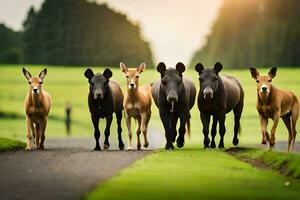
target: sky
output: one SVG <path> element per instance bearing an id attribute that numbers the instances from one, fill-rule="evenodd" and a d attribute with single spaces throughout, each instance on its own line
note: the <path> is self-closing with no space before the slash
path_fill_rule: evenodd
<path id="1" fill-rule="evenodd" d="M 169 66 L 174 66 L 178 62 L 182 62 L 188 65 L 195 51 L 205 44 L 206 37 L 209 33 L 213 23 L 217 16 L 219 8 L 222 4 L 223 0 L 136 0 L 91 0 L 100 3 L 106 2 L 110 8 L 127 15 L 130 20 L 140 25 L 143 37 L 150 43 L 154 57 L 155 63 L 162 61 Z M 44 0 L 0 0 L 0 23 L 4 23 L 15 30 L 21 30 L 23 21 L 26 17 L 28 9 L 33 6 L 38 10 Z"/>

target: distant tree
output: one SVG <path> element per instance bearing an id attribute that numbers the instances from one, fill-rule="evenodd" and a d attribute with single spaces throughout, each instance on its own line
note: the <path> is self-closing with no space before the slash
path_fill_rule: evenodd
<path id="1" fill-rule="evenodd" d="M 22 33 L 20 32 L 16 32 L 10 29 L 3 24 L 0 24 L 0 63 L 17 63 L 21 62 L 22 56 Z"/>
<path id="2" fill-rule="evenodd" d="M 208 65 L 212 65 L 217 61 L 222 61 L 227 67 L 240 68 L 252 66 L 268 66 L 272 65 L 289 66 L 300 66 L 300 22 L 299 24 L 300 14 L 299 9 L 300 5 L 300 1 L 294 0 L 288 0 L 284 1 L 280 0 L 224 0 L 223 7 L 219 10 L 219 15 L 216 20 L 204 46 L 194 54 L 191 63 L 193 65 L 200 61 Z"/>
<path id="3" fill-rule="evenodd" d="M 121 14 L 114 11 L 109 8 L 104 4 L 100 5 L 82 0 L 45 0 L 40 10 L 36 12 L 32 7 L 29 11 L 27 18 L 24 24 L 24 40 L 25 50 L 24 61 L 28 63 L 43 64 L 70 65 L 101 65 L 118 66 L 120 61 L 124 61 L 130 65 L 136 65 L 142 62 L 146 62 L 149 66 L 153 66 L 153 59 L 149 44 L 142 38 L 139 26 L 134 24 L 127 19 L 126 15 Z"/>

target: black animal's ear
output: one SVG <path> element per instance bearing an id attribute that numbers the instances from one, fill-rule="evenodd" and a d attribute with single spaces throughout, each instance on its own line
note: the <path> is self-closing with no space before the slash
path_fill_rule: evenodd
<path id="1" fill-rule="evenodd" d="M 277 69 L 277 67 L 274 67 L 272 68 L 271 68 L 269 72 L 268 71 L 268 75 L 273 79 L 276 75 Z"/>
<path id="2" fill-rule="evenodd" d="M 93 71 L 89 68 L 87 70 L 86 68 L 85 74 L 84 72 L 85 77 L 89 79 L 90 80 L 94 75 Z"/>
<path id="3" fill-rule="evenodd" d="M 249 68 L 251 73 L 252 78 L 256 80 L 258 78 L 259 74 L 256 68 Z"/>
<path id="4" fill-rule="evenodd" d="M 146 64 L 145 63 L 141 63 L 137 69 L 138 72 L 141 73 L 145 70 L 146 66 Z"/>
<path id="5" fill-rule="evenodd" d="M 197 65 L 196 63 L 195 70 L 196 71 L 200 74 L 203 70 L 204 68 L 205 67 L 201 64 L 203 63 L 198 63 Z"/>
<path id="6" fill-rule="evenodd" d="M 120 63 L 120 68 L 122 72 L 126 73 L 128 70 L 127 66 L 123 63 L 121 61 Z"/>
<path id="7" fill-rule="evenodd" d="M 46 68 L 40 72 L 39 77 L 40 78 L 43 80 L 47 74 L 47 68 Z"/>
<path id="8" fill-rule="evenodd" d="M 30 73 L 24 68 L 22 70 L 24 75 L 28 81 L 31 77 L 32 77 Z"/>
<path id="9" fill-rule="evenodd" d="M 166 66 L 164 62 L 160 62 L 157 66 L 157 70 L 162 76 L 166 70 Z"/>
<path id="10" fill-rule="evenodd" d="M 176 69 L 181 75 L 185 70 L 185 65 L 183 63 L 179 62 L 176 64 Z"/>
<path id="11" fill-rule="evenodd" d="M 107 79 L 111 78 L 113 74 L 112 75 L 112 71 L 108 68 L 106 68 L 103 73 L 104 77 Z"/>
<path id="12" fill-rule="evenodd" d="M 217 62 L 214 66 L 214 70 L 218 73 L 221 71 L 223 67 L 221 63 L 219 62 Z"/>

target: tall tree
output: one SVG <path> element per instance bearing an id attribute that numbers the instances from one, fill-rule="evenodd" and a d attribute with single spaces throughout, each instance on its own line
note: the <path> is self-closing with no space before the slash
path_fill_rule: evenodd
<path id="1" fill-rule="evenodd" d="M 103 65 L 118 66 L 119 62 L 123 61 L 132 65 L 136 65 L 141 62 L 146 62 L 148 65 L 153 66 L 153 59 L 149 44 L 142 38 L 139 26 L 134 24 L 127 19 L 126 15 L 121 14 L 114 11 L 109 8 L 104 4 L 100 5 L 82 0 L 46 0 L 39 11 L 35 13 L 34 9 L 30 9 L 27 19 L 24 24 L 25 36 L 24 40 L 26 52 L 25 53 L 25 62 L 29 63 L 44 64 L 69 65 Z"/>

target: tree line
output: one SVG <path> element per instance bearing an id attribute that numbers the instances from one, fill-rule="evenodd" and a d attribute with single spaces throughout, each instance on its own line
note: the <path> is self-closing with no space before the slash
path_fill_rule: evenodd
<path id="1" fill-rule="evenodd" d="M 218 61 L 222 61 L 225 66 L 236 68 L 242 68 L 252 66 L 284 66 L 293 67 L 300 66 L 300 14 L 299 10 L 300 6 L 300 1 L 296 0 L 224 0 L 223 5 L 220 10 L 217 18 L 212 27 L 211 33 L 207 37 L 206 44 L 195 53 L 190 64 L 193 66 L 200 61 L 207 65 L 211 65 Z"/>
<path id="2" fill-rule="evenodd" d="M 21 34 L 21 53 L 19 61 L 23 63 L 38 64 L 65 65 L 101 65 L 118 66 L 120 61 L 124 61 L 130 65 L 136 65 L 142 62 L 146 62 L 149 66 L 153 66 L 153 59 L 149 43 L 144 40 L 141 34 L 140 28 L 138 24 L 134 24 L 128 20 L 126 15 L 117 12 L 111 9 L 105 4 L 98 4 L 84 0 L 45 0 L 41 7 L 37 12 L 32 6 L 28 12 L 27 18 L 24 22 L 24 30 L 17 34 Z M 1 58 L 0 62 L 4 62 Z"/>

